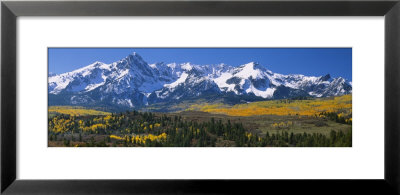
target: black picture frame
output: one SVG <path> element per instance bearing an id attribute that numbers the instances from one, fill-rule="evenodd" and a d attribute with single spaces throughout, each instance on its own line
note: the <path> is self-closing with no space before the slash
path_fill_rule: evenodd
<path id="1" fill-rule="evenodd" d="M 172 1 L 25 1 L 1 1 L 1 105 L 1 193 L 6 194 L 251 194 L 260 193 L 299 194 L 303 193 L 312 194 L 396 194 L 400 194 L 400 132 L 400 63 L 400 5 L 399 0 L 342 0 L 338 1 L 314 0 L 298 0 L 224 1 L 220 0 L 212 1 L 183 1 L 176 0 Z M 16 179 L 16 114 L 17 64 L 16 55 L 17 48 L 16 37 L 17 29 L 16 22 L 18 16 L 385 16 L 385 141 L 385 174 L 383 180 L 24 180 Z"/>

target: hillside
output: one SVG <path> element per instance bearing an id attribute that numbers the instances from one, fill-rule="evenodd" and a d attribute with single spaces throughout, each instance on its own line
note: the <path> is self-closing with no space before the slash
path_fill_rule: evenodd
<path id="1" fill-rule="evenodd" d="M 343 96 L 327 98 L 318 98 L 306 100 L 289 100 L 291 99 L 277 100 L 263 101 L 247 103 L 243 104 L 229 105 L 221 103 L 217 104 L 207 104 L 209 103 L 191 105 L 187 110 L 191 110 L 198 111 L 221 114 L 232 116 L 243 116 L 266 115 L 277 115 L 281 116 L 288 115 L 314 116 L 324 112 L 335 112 L 342 113 L 342 115 L 351 115 L 352 109 L 352 95 L 345 95 Z"/>

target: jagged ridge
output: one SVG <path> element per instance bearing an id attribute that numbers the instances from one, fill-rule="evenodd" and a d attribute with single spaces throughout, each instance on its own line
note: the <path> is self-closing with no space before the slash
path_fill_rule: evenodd
<path id="1" fill-rule="evenodd" d="M 57 75 L 49 74 L 49 105 L 71 105 L 102 106 L 124 108 L 137 108 L 161 102 L 179 101 L 207 97 L 211 101 L 220 97 L 232 99 L 255 100 L 289 98 L 301 96 L 322 97 L 337 96 L 352 93 L 351 83 L 340 77 L 332 79 L 329 74 L 317 77 L 297 74 L 285 75 L 274 73 L 257 63 L 253 62 L 236 67 L 223 64 L 213 65 L 196 65 L 189 63 L 178 64 L 174 63 L 168 64 L 164 63 L 148 64 L 138 53 L 133 53 L 121 60 L 110 64 L 97 62 L 73 71 Z"/>

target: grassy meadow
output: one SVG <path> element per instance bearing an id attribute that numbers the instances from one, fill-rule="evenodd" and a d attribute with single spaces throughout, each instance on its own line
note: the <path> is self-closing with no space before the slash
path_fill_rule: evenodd
<path id="1" fill-rule="evenodd" d="M 96 115 L 111 115 L 111 113 L 97 110 L 93 109 L 87 109 L 83 107 L 77 106 L 76 107 L 72 106 L 50 106 L 48 110 L 49 117 L 50 116 L 54 116 L 60 114 L 70 115 L 75 116 Z"/>

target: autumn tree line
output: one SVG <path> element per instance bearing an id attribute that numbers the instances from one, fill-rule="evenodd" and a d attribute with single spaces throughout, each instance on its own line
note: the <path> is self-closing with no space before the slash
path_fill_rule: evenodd
<path id="1" fill-rule="evenodd" d="M 49 142 L 59 142 L 66 146 L 100 147 L 115 146 L 135 147 L 136 146 L 159 147 L 206 147 L 225 146 L 248 147 L 350 147 L 352 144 L 352 138 L 351 131 L 344 132 L 340 131 L 331 131 L 329 136 L 318 133 L 311 133 L 295 134 L 286 132 L 276 133 L 257 134 L 245 129 L 242 123 L 233 123 L 229 120 L 225 121 L 219 120 L 212 118 L 208 121 L 201 122 L 186 120 L 179 115 L 171 116 L 163 115 L 158 117 L 153 113 L 149 112 L 128 111 L 121 113 L 108 115 L 90 116 L 76 116 L 65 114 L 57 115 L 49 118 Z"/>

